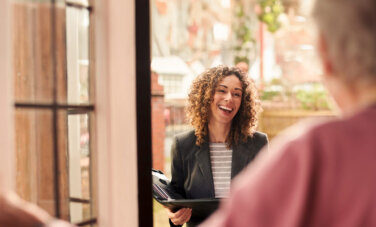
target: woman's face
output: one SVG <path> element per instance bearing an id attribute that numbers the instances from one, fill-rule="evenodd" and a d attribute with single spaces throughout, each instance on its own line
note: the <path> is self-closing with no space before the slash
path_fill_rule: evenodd
<path id="1" fill-rule="evenodd" d="M 209 123 L 214 123 L 231 124 L 232 120 L 238 111 L 240 107 L 242 98 L 242 85 L 239 79 L 234 75 L 224 77 L 221 81 L 219 81 L 214 91 L 214 95 L 210 107 Z"/>

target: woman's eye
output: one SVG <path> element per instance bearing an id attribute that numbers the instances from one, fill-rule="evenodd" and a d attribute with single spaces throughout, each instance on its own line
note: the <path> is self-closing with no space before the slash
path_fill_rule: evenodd
<path id="1" fill-rule="evenodd" d="M 218 92 L 225 93 L 225 90 L 221 89 L 219 89 Z"/>
<path id="2" fill-rule="evenodd" d="M 234 93 L 234 96 L 239 97 L 241 97 L 241 94 L 239 93 Z"/>

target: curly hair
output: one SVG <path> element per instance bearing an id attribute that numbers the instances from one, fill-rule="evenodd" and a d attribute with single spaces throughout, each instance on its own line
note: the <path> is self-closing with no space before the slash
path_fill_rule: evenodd
<path id="1" fill-rule="evenodd" d="M 225 77 L 235 75 L 240 81 L 242 85 L 242 89 L 243 93 L 240 107 L 231 124 L 230 132 L 226 140 L 227 146 L 230 147 L 234 144 L 236 145 L 247 140 L 247 136 L 253 136 L 253 134 L 257 125 L 257 115 L 260 109 L 260 107 L 256 89 L 253 82 L 247 78 L 247 77 L 239 68 L 220 65 L 207 70 L 195 78 L 191 86 L 188 98 L 188 104 L 186 110 L 188 119 L 195 130 L 195 134 L 197 138 L 196 143 L 198 146 L 205 142 L 205 138 L 208 134 L 208 123 L 210 111 L 210 105 L 212 101 L 217 84 Z"/>

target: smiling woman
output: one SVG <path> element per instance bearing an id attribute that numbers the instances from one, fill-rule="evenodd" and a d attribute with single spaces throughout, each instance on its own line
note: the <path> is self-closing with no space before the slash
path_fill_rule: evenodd
<path id="1" fill-rule="evenodd" d="M 171 171 L 172 178 L 171 183 L 175 190 L 188 199 L 215 198 L 225 198 L 229 190 L 231 180 L 250 162 L 254 159 L 263 146 L 267 144 L 267 138 L 265 134 L 255 131 L 257 123 L 258 101 L 256 90 L 252 82 L 248 80 L 245 74 L 236 67 L 219 66 L 210 69 L 199 75 L 193 82 L 188 99 L 187 115 L 194 129 L 176 136 L 173 143 L 171 151 L 172 158 Z M 195 226 L 202 222 L 205 218 L 192 216 L 192 209 L 184 208 L 174 212 L 168 209 L 168 214 L 171 226 L 181 225 L 187 223 L 188 227 Z"/>
<path id="2" fill-rule="evenodd" d="M 219 67 L 214 67 L 204 72 L 193 81 L 189 95 L 189 104 L 187 108 L 189 121 L 195 129 L 195 133 L 197 137 L 196 145 L 202 144 L 205 136 L 208 136 L 208 122 L 211 121 L 212 125 L 216 124 L 215 118 L 216 112 L 211 108 L 212 104 L 220 97 L 219 94 L 231 93 L 232 95 L 241 95 L 241 100 L 236 97 L 231 97 L 231 100 L 224 100 L 220 104 L 233 105 L 239 101 L 240 101 L 238 110 L 233 112 L 230 123 L 231 129 L 226 129 L 227 133 L 224 134 L 225 138 L 222 142 L 227 142 L 229 147 L 234 143 L 238 143 L 241 141 L 245 141 L 248 136 L 253 134 L 257 125 L 257 114 L 260 110 L 257 91 L 252 81 L 248 80 L 245 74 L 236 67 L 218 66 Z M 233 90 L 229 89 L 229 83 Z"/>
<path id="3" fill-rule="evenodd" d="M 211 118 L 209 124 L 209 129 L 214 126 L 218 124 L 224 124 L 228 129 L 231 125 L 231 121 L 237 113 L 240 107 L 242 95 L 242 88 L 240 80 L 234 75 L 225 77 L 221 80 L 214 92 L 213 99 L 210 106 L 211 114 Z M 212 138 L 213 142 L 224 142 L 226 138 Z"/>

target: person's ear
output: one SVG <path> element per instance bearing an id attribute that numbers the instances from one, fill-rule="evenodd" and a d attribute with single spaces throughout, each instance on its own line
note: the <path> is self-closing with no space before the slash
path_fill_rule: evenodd
<path id="1" fill-rule="evenodd" d="M 318 37 L 318 50 L 321 60 L 322 63 L 324 76 L 328 76 L 333 75 L 333 71 L 334 71 L 332 63 L 329 57 L 329 53 L 326 39 L 325 38 L 321 32 Z"/>

